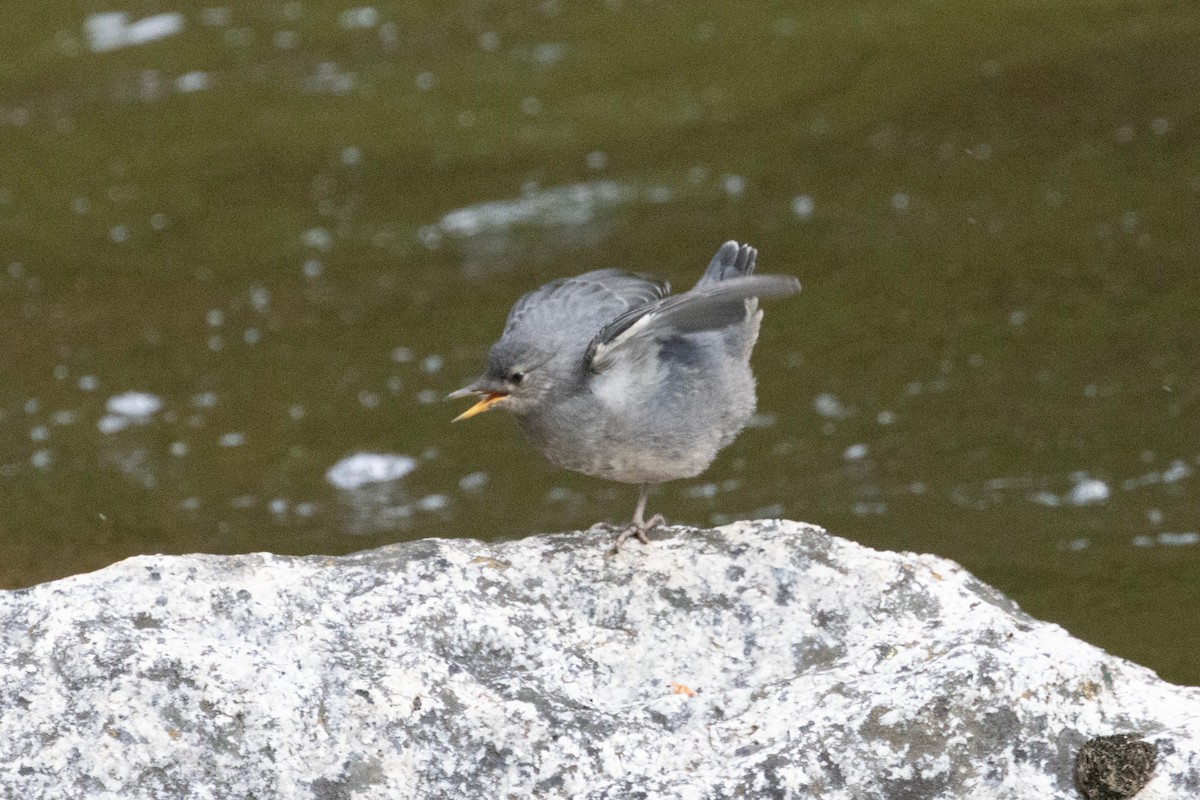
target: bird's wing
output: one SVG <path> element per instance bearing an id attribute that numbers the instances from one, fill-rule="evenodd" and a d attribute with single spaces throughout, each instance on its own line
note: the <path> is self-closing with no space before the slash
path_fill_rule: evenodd
<path id="1" fill-rule="evenodd" d="M 666 283 L 614 269 L 606 269 L 586 273 L 578 276 L 553 281 L 521 297 L 510 311 L 502 338 L 572 338 L 578 336 L 587 341 L 609 321 L 634 309 L 652 304 L 667 296 L 670 287 Z"/>
<path id="2" fill-rule="evenodd" d="M 647 304 L 629 309 L 611 320 L 590 343 L 586 355 L 586 361 L 592 370 L 598 372 L 609 366 L 624 353 L 632 353 L 639 344 L 707 330 L 718 330 L 744 319 L 746 312 L 745 299 L 761 297 L 786 297 L 798 292 L 801 286 L 795 277 L 780 275 L 744 275 L 709 283 L 704 282 L 685 294 L 664 297 Z"/>

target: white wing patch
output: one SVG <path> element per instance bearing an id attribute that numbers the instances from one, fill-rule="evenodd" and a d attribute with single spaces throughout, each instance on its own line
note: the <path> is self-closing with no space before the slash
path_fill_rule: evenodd
<path id="1" fill-rule="evenodd" d="M 649 327 L 659 315 L 657 312 L 649 312 L 635 322 L 611 341 L 606 343 L 601 343 L 596 346 L 592 359 L 593 368 L 599 370 L 609 367 L 612 360 L 611 356 L 614 351 Z"/>

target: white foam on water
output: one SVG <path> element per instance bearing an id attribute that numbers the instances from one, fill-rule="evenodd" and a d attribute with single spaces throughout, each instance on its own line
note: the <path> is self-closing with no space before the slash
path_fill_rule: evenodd
<path id="1" fill-rule="evenodd" d="M 1161 475 L 1161 479 L 1163 483 L 1174 483 L 1189 477 L 1193 472 L 1183 460 L 1175 460 L 1171 464 Z"/>
<path id="2" fill-rule="evenodd" d="M 184 25 L 184 15 L 177 12 L 169 12 L 141 19 L 127 26 L 125 30 L 125 44 L 130 45 L 136 45 L 158 40 L 182 32 Z"/>
<path id="3" fill-rule="evenodd" d="M 1158 484 L 1169 484 L 1181 481 L 1191 476 L 1192 470 L 1186 462 L 1181 459 L 1176 459 L 1165 469 L 1161 471 L 1152 471 L 1145 474 L 1124 480 L 1120 486 L 1125 490 L 1132 490 L 1140 487 Z"/>
<path id="4" fill-rule="evenodd" d="M 822 393 L 815 397 L 813 403 L 814 411 L 820 416 L 833 419 L 840 419 L 849 416 L 849 410 L 836 396 L 831 393 Z"/>
<path id="5" fill-rule="evenodd" d="M 791 205 L 791 209 L 794 215 L 802 219 L 808 219 L 812 217 L 815 209 L 815 202 L 811 196 L 807 195 L 799 195 L 793 198 Z"/>
<path id="6" fill-rule="evenodd" d="M 575 184 L 530 192 L 519 198 L 485 202 L 449 212 L 439 222 L 439 229 L 450 236 L 467 237 L 486 232 L 507 230 L 521 224 L 539 223 L 545 225 L 583 224 L 591 221 L 598 210 L 635 199 L 638 193 L 633 189 L 611 181 L 600 181 Z"/>
<path id="7" fill-rule="evenodd" d="M 533 61 L 540 65 L 546 66 L 554 64 L 562 60 L 565 56 L 567 52 L 567 48 L 565 44 L 554 42 L 537 44 L 533 49 L 531 56 Z"/>
<path id="8" fill-rule="evenodd" d="M 326 479 L 337 488 L 348 490 L 358 489 L 369 484 L 399 480 L 415 470 L 419 462 L 410 456 L 397 454 L 357 453 L 339 461 L 326 472 Z"/>
<path id="9" fill-rule="evenodd" d="M 696 499 L 710 499 L 716 496 L 719 490 L 717 484 L 709 482 L 694 486 L 688 487 L 684 492 L 685 496 Z"/>
<path id="10" fill-rule="evenodd" d="M 868 445 L 864 443 L 856 443 L 847 447 L 843 454 L 843 458 L 848 461 L 860 460 L 866 457 L 869 451 Z"/>
<path id="11" fill-rule="evenodd" d="M 1049 507 L 1055 507 L 1061 505 L 1061 499 L 1052 492 L 1045 490 L 1032 493 L 1029 498 L 1032 502 Z"/>
<path id="12" fill-rule="evenodd" d="M 463 491 L 472 492 L 479 491 L 488 483 L 489 477 L 487 473 L 482 471 L 470 473 L 462 477 L 459 481 L 459 486 Z"/>
<path id="13" fill-rule="evenodd" d="M 1200 544 L 1200 532 L 1194 531 L 1187 532 L 1161 532 L 1156 536 L 1140 535 L 1133 538 L 1132 544 L 1137 547 L 1150 547 L 1156 544 L 1166 546 L 1187 546 Z"/>
<path id="14" fill-rule="evenodd" d="M 109 434 L 115 433 L 125 429 L 131 425 L 131 418 L 112 414 L 101 417 L 97 424 L 98 428 L 102 433 Z"/>
<path id="15" fill-rule="evenodd" d="M 175 87 L 177 92 L 184 93 L 189 93 L 202 90 L 206 88 L 210 85 L 211 79 L 209 73 L 199 70 L 195 70 L 183 74 L 177 77 L 175 81 Z"/>
<path id="16" fill-rule="evenodd" d="M 1082 478 L 1067 494 L 1065 498 L 1070 505 L 1079 506 L 1091 505 L 1105 502 L 1109 499 L 1111 491 L 1108 485 L 1103 481 L 1092 478 Z"/>
<path id="17" fill-rule="evenodd" d="M 375 27 L 379 20 L 379 14 L 376 8 L 367 6 L 349 9 L 342 12 L 340 20 L 343 29 L 369 29 Z"/>
<path id="18" fill-rule="evenodd" d="M 106 403 L 106 410 L 111 414 L 145 420 L 162 409 L 163 401 L 158 397 L 149 393 L 137 391 L 129 391 L 109 398 Z"/>
<path id="19" fill-rule="evenodd" d="M 184 17 L 182 13 L 172 12 L 159 14 L 129 22 L 126 14 L 119 12 L 105 12 L 90 15 L 85 21 L 83 26 L 92 52 L 107 52 L 130 46 L 140 45 L 168 37 L 182 31 L 184 26 Z"/>
<path id="20" fill-rule="evenodd" d="M 436 511 L 444 509 L 448 504 L 448 499 L 446 495 L 440 494 L 433 494 L 424 497 L 419 500 L 417 505 L 421 510 L 428 511 Z"/>

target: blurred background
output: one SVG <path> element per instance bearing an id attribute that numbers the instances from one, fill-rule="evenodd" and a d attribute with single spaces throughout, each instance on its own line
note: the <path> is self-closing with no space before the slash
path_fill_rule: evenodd
<path id="1" fill-rule="evenodd" d="M 871 547 L 936 553 L 957 560 L 1038 616 L 1178 682 L 1200 683 L 1196 597 L 1200 574 L 1200 51 L 1200 10 L 1192 2 L 900 2 L 413 2 L 366 5 L 330 0 L 217 4 L 46 0 L 9 7 L 0 34 L 0 587 L 22 587 L 148 552 L 342 553 L 422 536 L 509 538 L 627 519 L 637 490 L 556 470 L 523 444 L 505 414 L 448 424 L 463 407 L 439 400 L 477 373 L 515 298 L 552 277 L 618 265 L 690 285 L 726 238 L 758 245 L 761 270 L 798 275 L 806 289 L 798 298 L 769 304 L 756 359 L 761 413 L 704 477 L 663 486 L 651 504 L 673 521 L 703 526 L 759 516 L 804 519 Z"/>

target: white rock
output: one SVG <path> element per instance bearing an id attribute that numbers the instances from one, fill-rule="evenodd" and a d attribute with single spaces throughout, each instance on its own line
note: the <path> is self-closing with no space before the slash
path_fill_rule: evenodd
<path id="1" fill-rule="evenodd" d="M 140 556 L 96 572 L 0 596 L 0 783 L 11 797 L 282 798 L 809 798 L 1076 800 L 1071 770 L 1079 747 L 1095 736 L 1131 731 L 1158 746 L 1157 769 L 1138 800 L 1200 797 L 1200 689 L 1178 687 L 1034 619 L 952 562 L 932 556 L 876 552 L 795 523 L 762 521 L 713 530 L 671 529 L 649 547 L 633 545 L 612 556 L 607 533 L 561 534 L 495 544 L 465 539 L 416 541 L 344 557 Z"/>

